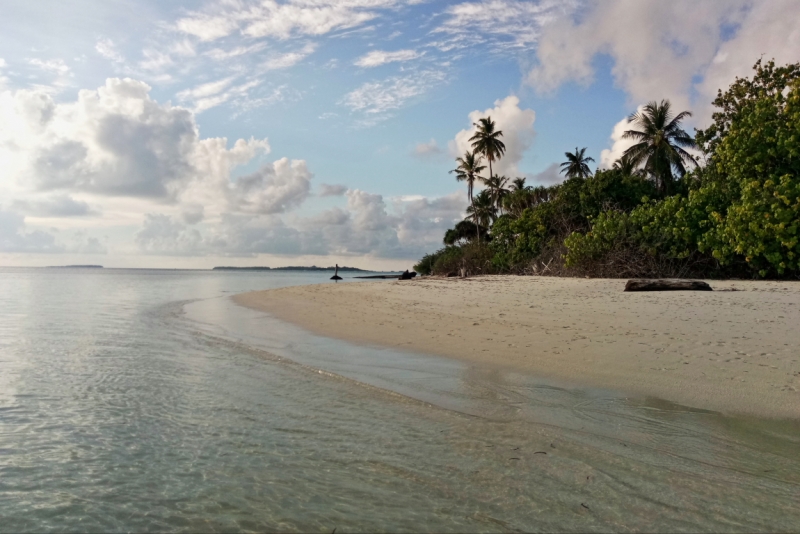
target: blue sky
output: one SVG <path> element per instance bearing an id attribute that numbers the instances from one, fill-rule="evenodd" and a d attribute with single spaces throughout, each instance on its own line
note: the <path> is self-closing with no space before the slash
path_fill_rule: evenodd
<path id="1" fill-rule="evenodd" d="M 447 171 L 465 147 L 473 120 L 490 112 L 504 131 L 510 151 L 497 170 L 538 185 L 558 182 L 556 167 L 567 150 L 585 146 L 598 165 L 610 165 L 623 149 L 624 117 L 649 100 L 665 98 L 695 113 L 689 128 L 707 123 L 716 90 L 748 72 L 761 53 L 785 63 L 799 60 L 798 0 L 663 3 L 646 0 L 567 1 L 235 0 L 216 2 L 75 1 L 70 3 L 5 0 L 0 35 L 0 265 L 99 263 L 110 266 L 207 267 L 220 264 L 344 263 L 377 268 L 405 268 L 422 253 L 438 248 L 444 231 L 463 216 L 467 194 Z"/>

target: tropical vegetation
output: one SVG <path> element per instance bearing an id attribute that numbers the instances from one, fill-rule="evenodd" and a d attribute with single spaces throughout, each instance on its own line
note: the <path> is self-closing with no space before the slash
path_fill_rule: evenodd
<path id="1" fill-rule="evenodd" d="M 630 129 L 623 136 L 634 143 L 610 168 L 591 170 L 585 148 L 565 153 L 566 161 L 560 165 L 566 180 L 551 187 L 527 185 L 525 179 L 494 175 L 492 168 L 504 155 L 503 133 L 489 117 L 478 120 L 471 151 L 457 159 L 456 178 L 467 182 L 470 201 L 466 219 L 446 234 L 443 248 L 424 257 L 415 269 L 424 274 L 472 274 L 505 273 L 619 277 L 642 276 L 681 276 L 771 278 L 800 278 L 800 63 L 781 66 L 758 60 L 751 78 L 739 78 L 713 101 L 716 110 L 709 126 L 690 135 L 681 127 L 691 112 L 676 112 L 668 100 L 650 102 L 629 116 Z"/>

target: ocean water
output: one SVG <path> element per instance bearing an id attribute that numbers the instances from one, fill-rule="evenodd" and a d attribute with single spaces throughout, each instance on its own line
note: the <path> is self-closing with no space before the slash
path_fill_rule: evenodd
<path id="1" fill-rule="evenodd" d="M 319 273 L 29 269 L 0 269 L 0 532 L 117 531 L 199 532 L 238 531 L 362 532 L 649 531 L 797 531 L 800 527 L 800 428 L 799 422 L 735 418 L 646 398 L 549 382 L 494 369 L 471 367 L 456 361 L 320 338 L 261 313 L 235 306 L 228 297 L 241 291 L 323 282 L 328 276 Z"/>

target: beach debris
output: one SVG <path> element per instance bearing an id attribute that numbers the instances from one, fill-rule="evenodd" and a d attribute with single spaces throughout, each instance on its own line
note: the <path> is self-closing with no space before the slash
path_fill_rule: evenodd
<path id="1" fill-rule="evenodd" d="M 414 271 L 410 272 L 406 270 L 399 276 L 398 280 L 409 280 L 417 276 L 417 273 Z"/>
<path id="2" fill-rule="evenodd" d="M 584 503 L 581 503 L 581 506 L 586 509 L 588 510 L 590 509 L 589 506 Z"/>
<path id="3" fill-rule="evenodd" d="M 537 451 L 532 454 L 543 454 L 545 455 L 548 454 L 544 451 Z"/>
<path id="4" fill-rule="evenodd" d="M 712 291 L 712 289 L 706 282 L 695 280 L 663 279 L 631 279 L 626 284 L 624 292 L 645 291 L 668 291 L 683 290 L 706 291 Z"/>

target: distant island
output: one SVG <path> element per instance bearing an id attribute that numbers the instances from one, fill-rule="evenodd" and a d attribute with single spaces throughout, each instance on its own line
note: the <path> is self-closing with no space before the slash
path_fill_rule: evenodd
<path id="1" fill-rule="evenodd" d="M 229 270 L 252 271 L 265 271 L 269 270 L 284 271 L 334 271 L 336 267 L 332 266 L 327 267 L 309 266 L 290 266 L 273 268 L 266 266 L 243 267 L 223 266 L 217 266 L 211 270 Z M 353 267 L 340 266 L 338 271 L 345 272 L 378 272 L 376 271 L 365 270 Z"/>
<path id="2" fill-rule="evenodd" d="M 63 266 L 50 266 L 47 268 L 84 268 L 101 269 L 104 267 L 101 265 L 65 265 Z"/>

